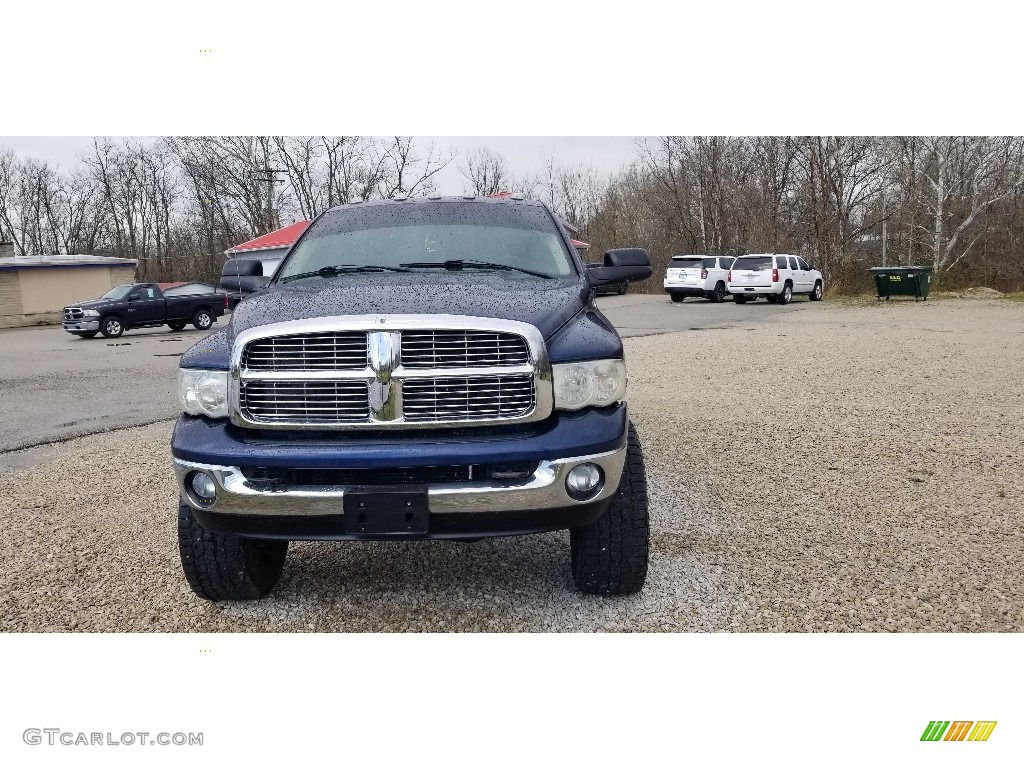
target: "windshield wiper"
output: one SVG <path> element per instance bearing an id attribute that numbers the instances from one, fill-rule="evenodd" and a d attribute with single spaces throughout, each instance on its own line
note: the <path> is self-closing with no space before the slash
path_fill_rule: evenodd
<path id="1" fill-rule="evenodd" d="M 324 267 L 318 270 L 282 277 L 279 282 L 289 282 L 295 280 L 318 276 L 324 278 L 332 277 L 343 274 L 362 272 L 377 272 L 388 271 L 405 272 L 409 271 L 404 265 L 399 267 L 374 265 L 345 265 L 343 264 Z"/>
<path id="2" fill-rule="evenodd" d="M 442 262 L 416 262 L 402 263 L 400 267 L 411 268 L 442 268 L 455 271 L 467 268 L 506 270 L 511 270 L 550 280 L 553 276 L 532 270 L 505 264 L 469 259 L 456 259 Z"/>

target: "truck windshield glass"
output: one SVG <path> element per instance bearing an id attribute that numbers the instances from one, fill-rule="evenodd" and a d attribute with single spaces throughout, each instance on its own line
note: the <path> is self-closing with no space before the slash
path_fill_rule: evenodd
<path id="1" fill-rule="evenodd" d="M 456 203 L 407 202 L 343 209 L 329 212 L 314 224 L 295 247 L 275 277 L 279 280 L 339 265 L 396 268 L 409 263 L 442 264 L 455 261 L 489 262 L 497 265 L 501 274 L 523 279 L 535 279 L 522 271 L 500 270 L 500 266 L 529 270 L 545 277 L 566 277 L 575 273 L 575 266 L 551 217 L 540 206 L 499 203 Z M 476 268 L 459 272 L 470 275 Z"/>
<path id="2" fill-rule="evenodd" d="M 120 285 L 111 289 L 100 297 L 102 299 L 108 299 L 117 300 L 125 298 L 135 285 L 129 284 L 127 285 Z"/>
<path id="3" fill-rule="evenodd" d="M 760 256 L 756 257 L 738 257 L 732 266 L 732 270 L 755 270 L 768 269 L 772 268 L 772 256 Z"/>

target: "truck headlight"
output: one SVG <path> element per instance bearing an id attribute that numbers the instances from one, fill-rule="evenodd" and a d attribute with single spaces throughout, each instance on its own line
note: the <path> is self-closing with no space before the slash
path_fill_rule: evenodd
<path id="1" fill-rule="evenodd" d="M 200 415 L 216 418 L 222 418 L 228 415 L 227 397 L 228 379 L 228 371 L 179 369 L 178 390 L 179 402 L 183 411 L 191 415 Z"/>
<path id="2" fill-rule="evenodd" d="M 620 359 L 613 359 L 553 365 L 554 408 L 574 411 L 589 406 L 605 406 L 621 400 L 625 397 L 627 375 L 624 361 Z"/>
<path id="3" fill-rule="evenodd" d="M 92 309 L 87 309 L 83 311 L 83 317 L 98 317 L 100 313 L 96 310 Z"/>

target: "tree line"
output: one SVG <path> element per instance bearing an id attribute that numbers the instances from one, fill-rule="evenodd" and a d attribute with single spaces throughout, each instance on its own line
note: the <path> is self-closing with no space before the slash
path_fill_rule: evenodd
<path id="1" fill-rule="evenodd" d="M 298 219 L 310 218 L 333 206 L 354 201 L 435 192 L 438 172 L 455 163 L 467 194 L 517 192 L 545 200 L 592 245 L 593 260 L 607 248 L 632 244 L 649 249 L 657 273 L 674 254 L 736 255 L 758 252 L 797 252 L 822 269 L 832 289 L 854 291 L 868 288 L 867 268 L 881 263 L 930 265 L 947 285 L 986 285 L 1007 291 L 1024 287 L 1024 141 L 1023 137 L 673 136 L 637 139 L 634 161 L 614 173 L 599 172 L 591 165 L 562 163 L 555 155 L 544 156 L 533 174 L 515 174 L 501 154 L 482 146 L 461 155 L 416 138 L 231 136 L 227 137 L 166 137 L 150 140 L 96 138 L 78 167 L 68 170 L 0 148 L 0 241 L 13 241 L 17 254 L 100 253 L 139 259 L 139 280 L 215 279 L 227 248 Z M 661 291 L 655 279 L 642 289 Z"/>
<path id="2" fill-rule="evenodd" d="M 1020 137 L 863 137 L 841 136 L 791 137 L 666 136 L 638 141 L 637 162 L 610 179 L 590 204 L 583 232 L 599 252 L 616 243 L 636 243 L 648 248 L 661 269 L 673 254 L 738 255 L 749 252 L 799 253 L 821 269 L 833 290 L 860 291 L 870 287 L 868 268 L 882 264 L 931 266 L 945 285 L 985 285 L 1006 291 L 1024 288 L 1024 139 Z"/>

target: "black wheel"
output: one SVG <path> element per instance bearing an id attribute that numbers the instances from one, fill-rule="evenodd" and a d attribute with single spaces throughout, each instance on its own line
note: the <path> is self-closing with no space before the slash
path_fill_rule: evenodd
<path id="1" fill-rule="evenodd" d="M 648 569 L 649 549 L 649 528 L 647 483 L 641 444 L 631 422 L 628 429 L 627 454 L 619 486 L 606 513 L 599 519 L 584 526 L 570 530 L 571 561 L 573 578 L 577 589 L 584 593 L 603 595 L 621 595 L 637 593 L 643 587 Z"/>
<path id="2" fill-rule="evenodd" d="M 178 332 L 184 329 L 187 323 L 184 322 L 177 322 L 173 323 L 168 323 L 169 328 L 174 332 Z"/>
<path id="3" fill-rule="evenodd" d="M 178 523 L 178 537 L 181 565 L 191 589 L 202 598 L 209 600 L 244 600 L 257 599 L 268 594 L 279 580 L 287 554 L 288 542 L 253 539 L 213 533 L 196 523 L 191 508 L 179 498 Z"/>
<path id="4" fill-rule="evenodd" d="M 208 309 L 203 308 L 198 310 L 197 310 L 193 317 L 192 323 L 196 329 L 203 331 L 209 329 L 213 323 L 213 319 L 212 315 Z"/>
<path id="5" fill-rule="evenodd" d="M 784 286 L 782 293 L 778 294 L 776 298 L 776 302 L 782 305 L 786 305 L 790 303 L 792 299 L 792 285 L 787 282 Z"/>
<path id="6" fill-rule="evenodd" d="M 823 296 L 823 289 L 821 281 L 816 281 L 813 289 L 809 297 L 810 301 L 818 301 L 822 300 Z"/>
<path id="7" fill-rule="evenodd" d="M 681 294 L 675 293 L 671 293 L 668 295 L 672 297 L 672 301 L 677 304 L 681 301 L 686 298 L 686 297 Z"/>
<path id="8" fill-rule="evenodd" d="M 738 294 L 734 296 L 734 302 L 738 304 L 742 304 L 746 303 L 748 297 Z"/>
<path id="9" fill-rule="evenodd" d="M 109 338 L 118 338 L 124 333 L 124 325 L 121 319 L 115 316 L 110 316 L 102 320 L 100 324 L 100 329 L 104 337 Z"/>
<path id="10" fill-rule="evenodd" d="M 618 293 L 619 295 L 623 295 L 627 293 L 628 289 L 628 283 L 624 284 L 619 288 Z"/>
<path id="11" fill-rule="evenodd" d="M 714 303 L 719 303 L 723 302 L 726 295 L 726 288 L 723 282 L 718 282 L 709 298 Z"/>

